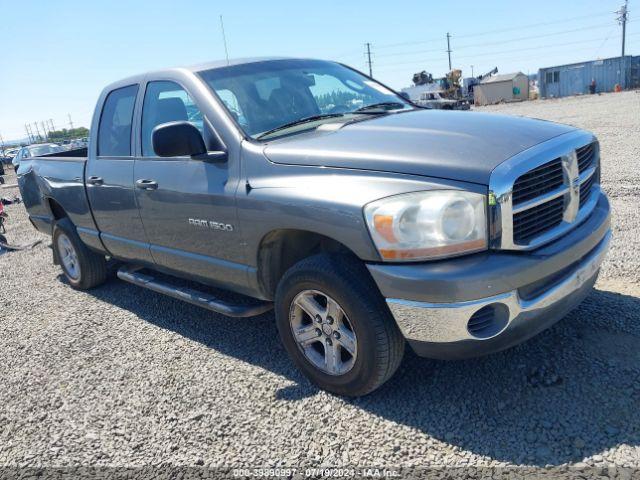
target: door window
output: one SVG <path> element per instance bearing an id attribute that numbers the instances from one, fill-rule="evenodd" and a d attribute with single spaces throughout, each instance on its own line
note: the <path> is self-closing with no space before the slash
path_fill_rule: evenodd
<path id="1" fill-rule="evenodd" d="M 113 90 L 107 97 L 102 112 L 100 120 L 98 138 L 98 156 L 131 156 L 131 130 L 134 106 L 138 88 L 138 85 L 131 86 Z"/>
<path id="2" fill-rule="evenodd" d="M 197 127 L 201 134 L 205 134 L 202 114 L 189 95 L 180 85 L 169 81 L 154 81 L 147 85 L 143 106 L 141 135 L 143 156 L 156 156 L 152 144 L 152 133 L 154 128 L 161 124 L 174 121 L 187 121 Z"/>

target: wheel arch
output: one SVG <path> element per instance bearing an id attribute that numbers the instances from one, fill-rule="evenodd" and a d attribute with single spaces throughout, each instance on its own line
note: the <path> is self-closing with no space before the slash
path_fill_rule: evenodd
<path id="1" fill-rule="evenodd" d="M 61 204 L 51 197 L 47 197 L 46 202 L 51 213 L 52 219 L 54 222 L 63 218 L 68 218 L 68 214 Z"/>
<path id="2" fill-rule="evenodd" d="M 319 253 L 333 253 L 347 255 L 358 258 L 356 254 L 344 244 L 330 237 L 312 231 L 293 229 L 277 229 L 266 234 L 262 239 L 259 245 L 257 257 L 258 275 L 259 285 L 267 299 L 273 299 L 278 283 L 286 271 L 299 261 Z"/>

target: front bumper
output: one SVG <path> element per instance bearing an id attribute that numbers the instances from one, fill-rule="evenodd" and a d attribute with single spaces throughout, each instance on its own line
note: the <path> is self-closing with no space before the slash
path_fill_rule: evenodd
<path id="1" fill-rule="evenodd" d="M 384 296 L 398 325 L 408 342 L 419 355 L 433 358 L 456 359 L 485 355 L 513 346 L 535 335 L 558 321 L 586 297 L 597 279 L 597 274 L 607 252 L 611 238 L 609 205 L 605 196 L 601 195 L 597 205 L 590 217 L 563 238 L 533 252 L 488 252 L 464 258 L 412 265 L 368 265 L 369 269 Z M 401 295 L 402 290 L 410 295 Z"/>

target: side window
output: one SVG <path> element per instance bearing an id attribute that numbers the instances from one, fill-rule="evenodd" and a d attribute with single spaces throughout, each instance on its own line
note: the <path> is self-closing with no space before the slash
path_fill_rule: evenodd
<path id="1" fill-rule="evenodd" d="M 553 75 L 553 79 L 554 83 L 559 83 L 559 71 L 555 71 Z"/>
<path id="2" fill-rule="evenodd" d="M 152 144 L 152 132 L 155 127 L 161 124 L 174 121 L 188 121 L 198 128 L 201 134 L 204 134 L 204 126 L 202 114 L 189 95 L 183 88 L 174 82 L 166 81 L 155 81 L 148 84 L 146 89 L 143 106 L 141 135 L 143 156 L 155 156 Z"/>
<path id="3" fill-rule="evenodd" d="M 109 93 L 104 104 L 99 124 L 98 141 L 98 156 L 131 156 L 131 135 L 132 121 L 135 102 L 138 89 L 138 85 L 131 86 L 117 89 Z"/>
<path id="4" fill-rule="evenodd" d="M 546 72 L 545 76 L 545 80 L 547 84 L 553 83 L 553 72 Z"/>

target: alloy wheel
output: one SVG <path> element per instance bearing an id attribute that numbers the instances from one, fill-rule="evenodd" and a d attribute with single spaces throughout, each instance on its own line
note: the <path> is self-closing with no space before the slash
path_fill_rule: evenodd
<path id="1" fill-rule="evenodd" d="M 76 280 L 80 279 L 80 267 L 77 253 L 73 245 L 65 233 L 61 233 L 57 240 L 58 252 L 60 256 L 60 260 L 64 268 L 65 272 L 71 279 Z"/>
<path id="2" fill-rule="evenodd" d="M 357 355 L 357 337 L 349 319 L 339 304 L 332 298 L 324 293 L 317 290 L 304 290 L 295 297 L 291 305 L 289 318 L 292 332 L 298 347 L 309 361 L 317 368 L 328 374 L 336 376 L 345 374 L 353 368 Z"/>

